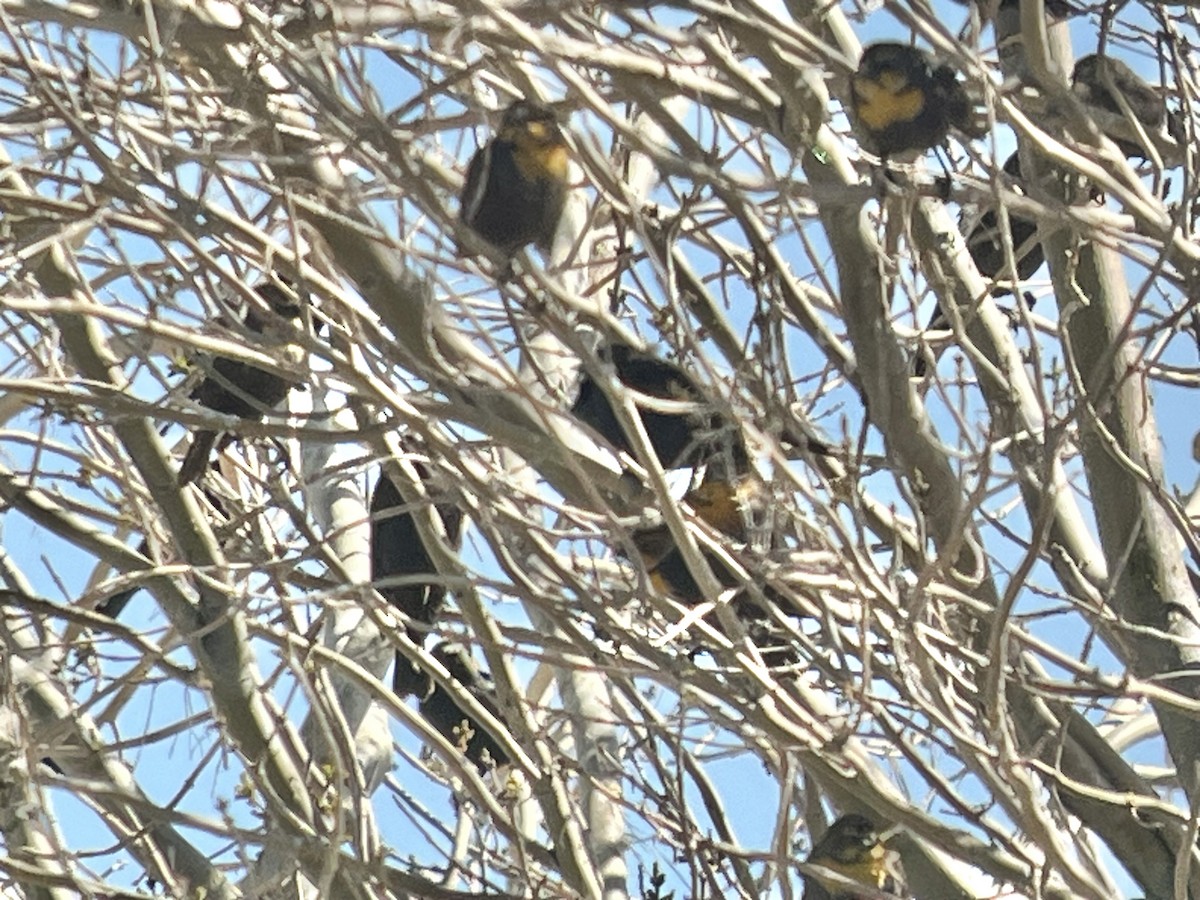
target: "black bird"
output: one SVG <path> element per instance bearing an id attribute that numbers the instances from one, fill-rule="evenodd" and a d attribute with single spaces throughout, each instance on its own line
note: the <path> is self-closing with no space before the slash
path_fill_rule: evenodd
<path id="1" fill-rule="evenodd" d="M 830 869 L 865 886 L 899 896 L 905 896 L 906 887 L 899 855 L 884 846 L 874 825 L 862 815 L 852 813 L 843 816 L 833 823 L 820 840 L 816 843 L 805 862 Z M 805 874 L 804 880 L 805 889 L 802 900 L 857 900 L 857 895 L 852 891 L 826 889 L 816 876 Z"/>
<path id="2" fill-rule="evenodd" d="M 432 687 L 419 704 L 419 710 L 429 724 L 439 732 L 482 772 L 492 763 L 500 767 L 510 762 L 509 756 L 490 733 L 463 710 L 449 692 L 430 680 Z M 458 684 L 496 718 L 503 721 L 496 700 L 495 690 L 488 673 L 481 671 L 466 648 L 458 644 L 443 642 L 434 647 L 431 655 L 440 662 Z"/>
<path id="3" fill-rule="evenodd" d="M 382 472 L 370 500 L 371 526 L 371 579 L 377 583 L 389 578 L 405 578 L 406 584 L 378 587 L 380 594 L 413 622 L 405 629 L 410 639 L 423 646 L 429 630 L 436 622 L 444 607 L 446 590 L 421 538 L 414 519 L 395 485 L 386 474 Z M 431 495 L 449 543 L 456 550 L 461 547 L 463 528 L 462 510 L 443 495 L 435 495 L 428 468 L 414 460 L 413 467 Z M 397 652 L 393 677 L 393 691 L 399 697 L 420 693 L 427 685 L 426 677 L 402 654 Z M 430 580 L 422 581 L 420 576 L 431 576 Z"/>
<path id="4" fill-rule="evenodd" d="M 547 107 L 527 100 L 517 100 L 504 112 L 498 134 L 474 155 L 470 163 L 461 197 L 461 220 L 509 258 L 530 242 L 547 252 L 551 247 L 563 209 L 567 191 L 569 152 L 554 112 Z"/>
<path id="5" fill-rule="evenodd" d="M 1007 277 L 997 280 L 1001 273 L 1007 273 L 1007 261 L 998 213 L 994 208 L 988 208 L 972 226 L 967 218 L 962 223 L 970 229 L 967 235 L 967 247 L 978 271 L 984 278 L 993 282 L 991 294 L 998 297 L 1012 292 L 1012 279 Z M 1013 251 L 1016 257 L 1017 281 L 1023 282 L 1031 278 L 1045 261 L 1044 251 L 1040 242 L 1031 243 L 1038 230 L 1037 221 L 1010 214 L 1008 220 Z M 1014 190 L 1021 187 L 1021 178 L 1019 154 L 1015 152 L 1004 162 L 1003 171 L 1014 180 Z M 926 332 L 946 328 L 948 324 L 939 304 L 934 309 L 925 328 Z M 913 370 L 915 377 L 923 377 L 927 369 L 926 359 L 920 353 L 914 358 Z M 1032 306 L 1032 295 L 1026 295 L 1026 304 Z"/>
<path id="6" fill-rule="evenodd" d="M 238 417 L 250 421 L 259 421 L 283 401 L 298 382 L 243 362 L 218 356 L 208 361 L 206 375 L 188 396 L 201 406 L 216 413 Z M 269 338 L 277 338 L 276 329 L 283 321 L 299 319 L 301 307 L 280 287 L 272 283 L 264 283 L 255 290 L 270 308 L 269 314 L 250 306 L 242 323 L 249 332 Z M 206 468 L 217 441 L 217 432 L 202 429 L 195 433 L 180 469 L 179 485 L 187 485 L 200 477 Z"/>
<path id="7" fill-rule="evenodd" d="M 664 469 L 679 468 L 707 461 L 720 452 L 723 443 L 729 446 L 735 471 L 745 471 L 748 455 L 740 433 L 728 423 L 722 422 L 717 413 L 703 400 L 704 396 L 696 382 L 678 366 L 622 342 L 610 344 L 609 354 L 618 380 L 627 388 L 650 399 L 646 404 L 639 406 L 639 414 L 653 450 Z M 594 429 L 617 450 L 634 455 L 633 447 L 604 391 L 591 375 L 585 372 L 581 380 L 578 394 L 571 411 L 580 421 Z M 658 410 L 653 408 L 654 399 L 689 405 L 686 410 Z"/>
<path id="8" fill-rule="evenodd" d="M 1006 268 L 1007 261 L 999 228 L 999 218 L 995 209 L 988 209 L 968 233 L 967 246 L 978 270 L 985 279 L 995 281 Z M 1029 243 L 1038 231 L 1037 221 L 1010 214 L 1008 219 L 1017 269 L 1017 281 L 1027 281 L 1046 261 L 1040 242 Z M 1019 153 L 1015 152 L 1004 163 L 1003 172 L 1014 180 L 1014 189 L 1023 192 L 1022 187 Z M 1005 279 L 994 285 L 991 292 L 995 297 L 1011 293 L 1010 279 Z M 1021 256 L 1021 250 L 1028 245 L 1028 250 Z"/>
<path id="9" fill-rule="evenodd" d="M 920 49 L 900 43 L 880 42 L 868 46 L 863 53 L 858 69 L 851 77 L 850 106 L 851 116 L 866 145 L 885 161 L 889 156 L 907 151 L 924 151 L 944 143 L 951 126 L 973 137 L 977 134 L 972 123 L 972 105 L 953 67 L 936 64 L 930 55 Z"/>
<path id="10" fill-rule="evenodd" d="M 1108 83 L 1123 97 L 1130 111 L 1148 134 L 1160 133 L 1165 121 L 1169 133 L 1178 141 L 1182 141 L 1184 137 L 1181 119 L 1174 115 L 1168 116 L 1164 98 L 1160 91 L 1144 81 L 1127 65 L 1119 60 L 1097 54 L 1091 54 L 1076 61 L 1072 79 L 1072 89 L 1081 102 L 1121 117 L 1125 114 Z M 1146 150 L 1140 143 L 1112 134 L 1108 134 L 1127 157 L 1146 158 Z"/>

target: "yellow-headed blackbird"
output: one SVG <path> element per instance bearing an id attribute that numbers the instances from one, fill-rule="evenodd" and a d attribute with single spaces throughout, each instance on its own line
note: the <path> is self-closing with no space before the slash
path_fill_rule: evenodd
<path id="1" fill-rule="evenodd" d="M 1158 133 L 1166 121 L 1168 131 L 1178 142 L 1183 140 L 1182 121 L 1175 115 L 1168 116 L 1163 95 L 1134 73 L 1130 67 L 1121 61 L 1097 54 L 1091 54 L 1076 61 L 1072 79 L 1072 90 L 1082 102 L 1118 116 L 1125 115 L 1113 89 L 1123 98 L 1132 114 L 1149 134 Z M 1146 157 L 1146 150 L 1137 142 L 1110 134 L 1119 149 L 1128 157 Z"/>
<path id="2" fill-rule="evenodd" d="M 695 605 L 704 601 L 704 595 L 688 568 L 683 555 L 665 524 L 635 532 L 631 537 L 656 588 L 685 604 Z M 683 499 L 699 518 L 723 534 L 737 541 L 747 541 L 743 507 L 748 481 L 743 481 L 740 486 L 728 480 L 714 479 L 706 481 L 687 493 Z M 711 554 L 705 553 L 705 557 L 711 566 L 718 581 L 725 589 L 739 584 L 734 575 Z"/>
<path id="3" fill-rule="evenodd" d="M 374 582 L 403 578 L 406 583 L 390 586 L 385 584 L 378 587 L 380 594 L 413 622 L 406 630 L 410 639 L 423 646 L 428 633 L 428 626 L 435 624 L 444 606 L 446 590 L 421 538 L 413 517 L 393 482 L 382 472 L 370 500 L 371 526 L 371 575 Z M 400 697 L 421 692 L 426 686 L 426 678 L 404 655 L 397 652 L 393 677 L 393 692 Z M 457 549 L 461 544 L 463 528 L 463 513 L 456 505 L 440 497 L 434 497 L 435 506 L 450 545 Z M 426 466 L 414 461 L 413 466 L 429 491 L 433 491 Z M 429 581 L 422 581 L 420 576 L 432 576 Z"/>
<path id="4" fill-rule="evenodd" d="M 694 606 L 704 601 L 705 596 L 687 564 L 683 553 L 675 543 L 666 525 L 636 531 L 631 537 L 656 590 L 686 605 Z M 749 539 L 746 517 L 754 483 L 746 478 L 734 481 L 718 478 L 708 480 L 686 494 L 683 500 L 700 519 L 734 541 L 745 542 Z M 779 646 L 778 635 L 772 632 L 767 612 L 745 587 L 741 577 L 724 564 L 718 556 L 701 545 L 701 553 L 722 589 L 743 588 L 730 601 L 731 608 L 746 628 L 751 639 L 760 647 L 765 664 L 773 667 L 795 662 L 795 656 L 790 644 Z M 768 602 L 783 606 L 770 586 L 762 589 Z"/>
<path id="5" fill-rule="evenodd" d="M 506 765 L 511 759 L 488 731 L 461 708 L 450 693 L 431 681 L 432 687 L 419 704 L 419 711 L 427 721 L 481 771 L 486 770 L 489 760 L 497 766 Z M 447 670 L 454 680 L 496 718 L 502 720 L 489 674 L 480 670 L 468 650 L 459 644 L 442 642 L 430 652 Z"/>
<path id="6" fill-rule="evenodd" d="M 825 834 L 814 846 L 806 861 L 810 864 L 822 866 L 871 888 L 903 897 L 906 887 L 898 855 L 883 845 L 873 824 L 862 815 L 852 813 L 843 816 L 833 823 Z M 805 891 L 802 900 L 857 900 L 857 895 L 851 890 L 826 888 L 814 874 L 804 876 Z"/>
<path id="7" fill-rule="evenodd" d="M 905 44 L 890 42 L 879 42 L 868 46 L 863 53 L 858 70 L 851 78 L 850 107 L 852 118 L 866 145 L 885 160 L 892 155 L 908 151 L 923 151 L 942 144 L 952 126 L 973 136 L 971 103 L 954 69 L 946 65 L 937 65 L 926 52 Z"/>
<path id="8" fill-rule="evenodd" d="M 530 101 L 517 100 L 504 111 L 499 133 L 474 155 L 470 163 L 461 197 L 461 218 L 464 223 L 506 255 L 511 256 L 531 242 L 544 250 L 550 250 L 565 203 L 569 165 L 568 149 L 554 112 L 549 108 Z"/>
<path id="9" fill-rule="evenodd" d="M 984 278 L 993 281 L 992 296 L 1002 296 L 1012 292 L 1012 280 L 1006 276 L 997 280 L 1001 273 L 1007 273 L 1007 261 L 998 213 L 994 208 L 989 208 L 977 219 L 965 217 L 962 224 L 967 232 L 967 247 L 978 270 Z M 1027 281 L 1046 261 L 1041 243 L 1033 241 L 1038 229 L 1037 221 L 1016 215 L 1008 215 L 1008 221 L 1012 245 L 1017 267 L 1017 281 Z M 1020 167 L 1019 154 L 1015 152 L 1004 162 L 1003 171 L 1015 181 L 1014 189 L 1020 188 Z M 948 326 L 941 307 L 936 306 L 926 326 L 926 331 L 942 329 Z M 914 360 L 913 370 L 916 377 L 923 377 L 927 367 L 925 358 L 919 354 Z M 1032 306 L 1032 297 L 1027 295 L 1027 300 Z"/>
<path id="10" fill-rule="evenodd" d="M 206 375 L 188 396 L 204 408 L 220 414 L 258 421 L 282 402 L 298 383 L 277 374 L 234 359 L 218 356 L 208 362 Z M 300 315 L 300 307 L 283 289 L 272 283 L 264 283 L 255 290 L 269 307 L 271 312 L 265 312 L 251 306 L 242 323 L 249 332 L 271 339 L 278 338 L 274 331 L 287 320 L 296 320 Z M 217 432 L 202 430 L 195 433 L 180 469 L 179 482 L 181 486 L 193 482 L 203 474 L 217 441 Z"/>
<path id="11" fill-rule="evenodd" d="M 614 342 L 610 348 L 610 356 L 617 379 L 627 388 L 650 399 L 639 407 L 639 412 L 652 448 L 664 469 L 680 468 L 709 460 L 725 446 L 729 447 L 734 470 L 743 471 L 747 463 L 747 451 L 739 432 L 719 417 L 704 400 L 699 386 L 678 366 L 621 342 Z M 590 374 L 585 373 L 571 411 L 579 420 L 593 428 L 617 450 L 633 455 L 633 448 L 603 390 Z M 687 409 L 676 410 L 654 409 L 654 399 L 689 405 Z"/>

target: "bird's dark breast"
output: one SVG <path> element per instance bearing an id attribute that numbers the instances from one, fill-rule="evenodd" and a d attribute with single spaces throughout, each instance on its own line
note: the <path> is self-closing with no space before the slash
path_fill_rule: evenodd
<path id="1" fill-rule="evenodd" d="M 680 602 L 690 606 L 697 605 L 705 600 L 705 595 L 689 570 L 682 552 L 676 547 L 672 547 L 653 567 L 649 574 L 653 585 L 661 593 L 670 595 Z M 704 557 L 722 588 L 726 589 L 739 586 L 742 581 L 713 554 L 704 552 Z"/>
<path id="2" fill-rule="evenodd" d="M 869 134 L 877 152 L 886 155 L 902 153 L 915 148 L 938 145 L 947 137 L 948 129 L 943 119 L 935 113 L 922 111 L 912 118 L 896 117 L 888 120 L 886 124 L 878 128 L 873 128 Z M 909 103 L 889 104 L 895 111 L 911 108 Z"/>
<path id="3" fill-rule="evenodd" d="M 498 141 L 492 147 L 491 170 L 488 174 L 485 192 L 471 225 L 484 239 L 506 253 L 511 254 L 532 241 L 545 249 L 551 245 L 565 197 L 564 187 L 550 178 L 540 177 L 528 180 L 517 165 L 512 144 Z"/>

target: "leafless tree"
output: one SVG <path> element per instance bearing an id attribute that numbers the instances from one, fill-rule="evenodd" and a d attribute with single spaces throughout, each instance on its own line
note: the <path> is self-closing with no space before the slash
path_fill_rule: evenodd
<path id="1" fill-rule="evenodd" d="M 1129 116 L 1082 107 L 1068 88 L 1075 48 L 1037 0 L 993 7 L 712 2 L 97 3 L 0 2 L 0 368 L 0 635 L 0 890 L 25 898 L 120 897 L 800 897 L 807 852 L 833 816 L 851 810 L 892 826 L 914 897 L 1111 897 L 1200 898 L 1200 617 L 1196 594 L 1200 502 L 1163 472 L 1187 472 L 1198 377 L 1200 250 L 1192 232 L 1200 171 L 1191 146 L 1197 13 L 1188 5 L 1085 9 L 1070 28 L 1163 83 L 1184 130 L 1148 135 Z M 396 651 L 469 702 L 371 584 L 367 498 L 382 465 L 395 479 L 452 599 L 432 638 L 465 643 L 494 676 L 499 716 L 468 706 L 512 762 L 478 769 L 389 686 Z M 603 355 L 616 340 L 636 340 L 683 367 L 751 449 L 752 527 L 741 541 L 709 528 L 686 502 L 688 472 L 663 473 Z M 522 251 L 508 270 L 457 219 L 465 164 L 517 96 L 550 103 L 569 126 L 573 189 L 553 249 Z M 960 73 L 987 123 L 985 138 L 952 137 L 942 159 L 880 161 L 865 153 L 845 113 L 863 23 L 923 47 Z M 955 222 L 968 206 L 1034 222 L 1047 264 L 1019 288 L 1037 307 L 992 294 Z M 218 354 L 300 382 L 284 412 L 241 423 L 196 406 L 176 371 Z M 663 523 L 706 599 L 690 607 L 661 592 L 633 548 L 634 533 Z M 581 368 L 603 380 L 632 436 L 633 456 L 615 454 L 569 414 Z M 284 287 L 303 307 L 274 340 L 237 324 L 264 282 Z M 192 431 L 236 430 L 200 484 L 179 488 L 178 465 Z M 431 513 L 430 490 L 451 498 L 470 524 L 460 552 Z M 1106 135 L 1132 133 L 1150 159 L 1130 163 Z M 105 599 L 136 588 L 139 596 L 119 619 L 103 613 Z M 1018 145 L 1024 178 L 1019 188 L 1000 166 Z M 936 303 L 950 329 L 921 329 Z M 738 617 L 738 590 L 765 619 Z"/>

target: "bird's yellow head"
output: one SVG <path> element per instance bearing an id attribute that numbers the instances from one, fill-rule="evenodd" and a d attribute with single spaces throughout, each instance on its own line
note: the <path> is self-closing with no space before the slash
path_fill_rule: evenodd
<path id="1" fill-rule="evenodd" d="M 513 144 L 514 156 L 523 176 L 532 180 L 548 178 L 558 181 L 566 180 L 569 161 L 568 151 L 564 136 L 553 110 L 543 105 L 520 99 L 508 107 L 500 124 L 499 139 Z"/>
<path id="2" fill-rule="evenodd" d="M 746 531 L 742 510 L 744 503 L 748 500 L 754 489 L 753 483 L 747 477 L 733 482 L 726 479 L 715 479 L 706 481 L 689 492 L 684 498 L 695 511 L 698 517 L 719 531 L 736 539 L 744 540 Z"/>
<path id="3" fill-rule="evenodd" d="M 913 121 L 924 111 L 932 84 L 932 75 L 928 57 L 917 48 L 894 42 L 882 42 L 871 45 L 864 52 L 858 69 L 851 79 L 854 112 L 865 127 L 874 131 L 881 131 L 893 125 Z"/>

